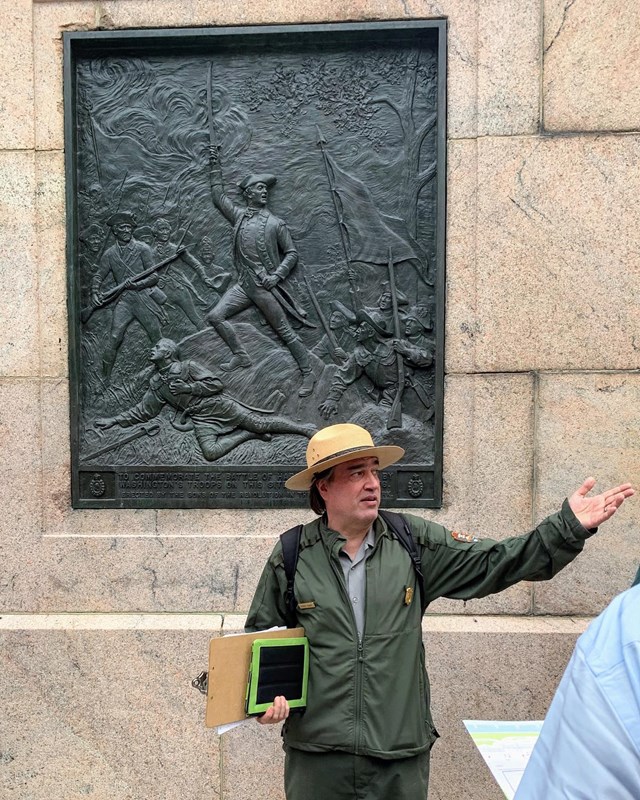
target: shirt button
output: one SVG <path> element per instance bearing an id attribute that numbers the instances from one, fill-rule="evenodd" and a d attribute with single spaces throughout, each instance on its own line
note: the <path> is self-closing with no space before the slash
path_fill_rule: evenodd
<path id="1" fill-rule="evenodd" d="M 352 599 L 353 603 L 357 603 L 358 602 L 358 598 L 357 597 L 353 597 Z"/>

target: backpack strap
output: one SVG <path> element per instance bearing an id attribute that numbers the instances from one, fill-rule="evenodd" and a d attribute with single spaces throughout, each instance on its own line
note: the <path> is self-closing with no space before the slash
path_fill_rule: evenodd
<path id="1" fill-rule="evenodd" d="M 405 518 L 399 514 L 385 510 L 379 509 L 379 514 L 396 535 L 399 541 L 406 550 L 410 557 L 416 574 L 416 578 L 420 593 L 421 609 L 423 615 L 426 608 L 426 596 L 424 578 L 422 571 L 421 558 L 414 538 L 410 528 Z"/>
<path id="2" fill-rule="evenodd" d="M 294 586 L 302 529 L 303 525 L 298 525 L 282 533 L 280 537 L 283 559 L 283 565 L 287 582 L 287 587 L 285 593 L 286 615 L 287 627 L 295 627 L 297 619 L 296 612 L 297 601 L 295 597 Z"/>

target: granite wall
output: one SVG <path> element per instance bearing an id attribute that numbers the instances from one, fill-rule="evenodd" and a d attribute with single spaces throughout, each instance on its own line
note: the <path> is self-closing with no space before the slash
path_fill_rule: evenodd
<path id="1" fill-rule="evenodd" d="M 444 507 L 425 516 L 496 538 L 527 529 L 592 473 L 600 485 L 640 478 L 639 422 L 640 178 L 640 7 L 635 0 L 350 0 L 341 3 L 198 0 L 5 0 L 0 6 L 2 76 L 0 87 L 0 442 L 0 796 L 20 800 L 214 800 L 280 799 L 282 759 L 278 733 L 252 724 L 219 738 L 203 727 L 204 706 L 189 680 L 205 666 L 208 638 L 241 625 L 259 570 L 278 533 L 299 520 L 294 511 L 73 511 L 70 506 L 61 32 L 73 30 L 448 17 L 448 196 Z M 462 726 L 462 718 L 542 718 L 577 635 L 614 594 L 628 587 L 640 559 L 637 502 L 628 504 L 564 573 L 550 584 L 520 585 L 494 598 L 467 603 L 439 602 L 424 624 L 440 741 L 434 751 L 431 795 L 442 800 L 498 800 L 501 796 Z"/>

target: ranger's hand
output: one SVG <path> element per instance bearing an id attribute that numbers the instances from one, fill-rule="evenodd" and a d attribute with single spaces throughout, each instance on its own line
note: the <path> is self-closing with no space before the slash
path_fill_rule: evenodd
<path id="1" fill-rule="evenodd" d="M 256 718 L 259 724 L 272 724 L 284 721 L 289 715 L 289 706 L 285 696 L 277 696 L 274 700 L 273 705 L 262 715 Z"/>
<path id="2" fill-rule="evenodd" d="M 568 500 L 570 507 L 582 525 L 587 529 L 591 529 L 597 527 L 613 516 L 625 499 L 634 495 L 634 490 L 629 483 L 622 484 L 593 497 L 587 497 L 588 493 L 592 490 L 596 482 L 593 477 L 588 477 L 575 493 Z"/>
<path id="3" fill-rule="evenodd" d="M 263 287 L 267 290 L 271 290 L 277 285 L 280 280 L 278 276 L 274 274 L 270 274 L 262 279 L 262 283 Z"/>

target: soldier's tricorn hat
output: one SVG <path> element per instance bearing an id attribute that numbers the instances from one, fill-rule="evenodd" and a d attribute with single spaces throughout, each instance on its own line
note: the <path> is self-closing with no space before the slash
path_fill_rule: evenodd
<path id="1" fill-rule="evenodd" d="M 78 236 L 79 240 L 83 242 L 88 241 L 91 237 L 95 236 L 102 237 L 105 235 L 105 232 L 100 225 L 96 223 L 92 223 L 86 228 L 81 230 Z"/>
<path id="2" fill-rule="evenodd" d="M 343 316 L 346 320 L 352 324 L 356 322 L 356 316 L 354 312 L 344 304 L 337 300 L 332 300 L 329 305 L 333 313 L 337 312 Z"/>
<path id="3" fill-rule="evenodd" d="M 112 228 L 120 224 L 128 224 L 135 228 L 137 225 L 136 217 L 133 213 L 124 211 L 125 212 L 117 212 L 112 215 L 106 220 L 106 224 Z"/>
<path id="4" fill-rule="evenodd" d="M 405 293 L 396 287 L 396 297 L 398 305 L 409 305 L 409 301 Z M 381 285 L 381 289 L 380 296 L 392 294 L 390 285 L 389 281 L 382 281 L 380 285 Z"/>
<path id="5" fill-rule="evenodd" d="M 403 315 L 403 319 L 412 319 L 418 322 L 425 331 L 432 330 L 433 326 L 431 313 L 431 309 L 426 306 L 419 305 L 406 311 Z"/>
<path id="6" fill-rule="evenodd" d="M 285 484 L 286 488 L 296 491 L 305 491 L 309 489 L 316 475 L 341 463 L 364 457 L 377 457 L 379 462 L 378 468 L 383 469 L 398 461 L 404 454 L 404 449 L 394 445 L 375 446 L 370 433 L 365 429 L 350 422 L 326 427 L 317 432 L 309 441 L 306 452 L 307 468 L 290 477 Z"/>
<path id="7" fill-rule="evenodd" d="M 356 320 L 358 324 L 363 322 L 368 324 L 380 335 L 386 337 L 392 336 L 392 334 L 381 322 L 377 320 L 367 311 L 363 308 L 356 310 Z"/>
<path id="8" fill-rule="evenodd" d="M 276 184 L 277 178 L 271 174 L 263 173 L 265 174 L 251 174 L 245 177 L 238 185 L 240 189 L 244 191 L 248 187 L 257 183 L 262 182 L 269 188 Z"/>

